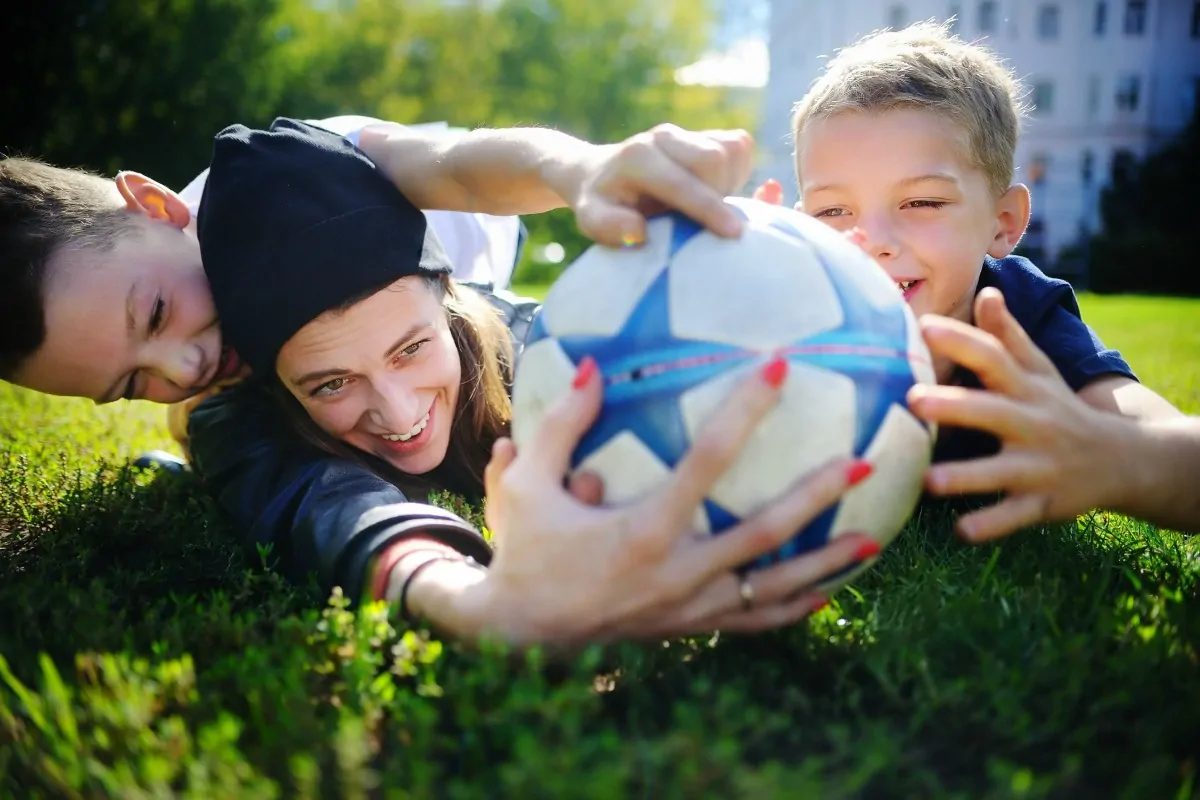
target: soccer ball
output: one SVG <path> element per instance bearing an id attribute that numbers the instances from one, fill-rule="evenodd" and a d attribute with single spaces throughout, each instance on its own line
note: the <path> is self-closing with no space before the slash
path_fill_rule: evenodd
<path id="1" fill-rule="evenodd" d="M 597 362 L 605 383 L 602 412 L 573 454 L 573 468 L 595 471 L 604 481 L 606 505 L 632 502 L 660 485 L 735 384 L 777 351 L 786 354 L 790 368 L 780 403 L 761 424 L 734 466 L 715 485 L 693 518 L 697 530 L 717 534 L 764 507 L 802 477 L 838 456 L 866 457 L 875 471 L 777 551 L 747 567 L 757 568 L 804 553 L 846 532 L 867 533 L 884 546 L 896 536 L 914 509 L 930 459 L 934 431 L 907 411 L 905 395 L 914 382 L 935 382 L 930 356 L 899 288 L 871 258 L 837 232 L 799 211 L 732 197 L 728 201 L 748 221 L 740 240 L 720 239 L 677 212 L 650 219 L 645 244 L 636 250 L 592 246 L 556 280 L 531 328 L 515 374 L 512 434 L 518 450 L 530 440 L 547 408 L 569 391 L 577 363 L 590 354 Z M 836 588 L 859 571 L 853 567 L 824 588 Z"/>

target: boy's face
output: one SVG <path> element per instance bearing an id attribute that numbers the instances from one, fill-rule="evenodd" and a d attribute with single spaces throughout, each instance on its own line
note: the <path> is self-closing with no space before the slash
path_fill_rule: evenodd
<path id="1" fill-rule="evenodd" d="M 209 286 L 201 264 L 199 246 L 191 227 L 138 215 L 134 230 L 125 231 L 111 249 L 61 247 L 51 255 L 44 290 L 46 337 L 41 347 L 23 364 L 14 382 L 50 394 L 87 397 L 104 404 L 123 397 L 169 403 L 185 399 L 236 368 L 236 358 L 224 353 Z"/>
<path id="2" fill-rule="evenodd" d="M 936 313 L 970 322 L 974 294 L 985 254 L 1000 258 L 1010 254 L 1028 222 L 1029 200 L 1026 188 L 1016 185 L 996 199 L 983 172 L 965 160 L 965 132 L 946 118 L 926 111 L 905 109 L 880 113 L 842 112 L 813 123 L 797 143 L 797 167 L 801 183 L 799 209 L 844 232 L 856 227 L 863 233 L 863 246 L 900 286 L 915 314 Z"/>

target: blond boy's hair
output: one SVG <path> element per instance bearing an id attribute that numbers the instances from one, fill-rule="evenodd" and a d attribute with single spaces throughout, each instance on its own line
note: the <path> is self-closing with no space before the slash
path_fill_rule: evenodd
<path id="1" fill-rule="evenodd" d="M 795 106 L 792 119 L 792 134 L 798 150 L 803 133 L 814 123 L 845 111 L 876 113 L 903 108 L 924 109 L 951 119 L 966 133 L 965 155 L 973 166 L 982 170 L 997 197 L 1012 185 L 1020 119 L 1025 113 L 1022 84 L 993 52 L 977 44 L 968 43 L 950 33 L 948 23 L 920 22 L 898 31 L 877 31 L 840 50 L 803 98 Z"/>

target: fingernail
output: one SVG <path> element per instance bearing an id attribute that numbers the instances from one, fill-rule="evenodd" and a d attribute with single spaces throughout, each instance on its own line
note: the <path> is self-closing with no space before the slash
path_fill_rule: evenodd
<path id="1" fill-rule="evenodd" d="M 846 472 L 845 479 L 848 486 L 854 486 L 861 482 L 873 473 L 873 466 L 868 462 L 864 460 L 859 460 L 852 463 Z"/>
<path id="2" fill-rule="evenodd" d="M 855 561 L 863 561 L 878 555 L 881 551 L 881 547 L 878 542 L 871 540 L 861 543 L 854 552 L 853 557 Z"/>
<path id="3" fill-rule="evenodd" d="M 810 613 L 815 613 L 823 609 L 828 607 L 830 605 L 830 601 L 827 597 L 823 597 L 818 604 L 814 607 Z"/>
<path id="4" fill-rule="evenodd" d="M 645 239 L 643 234 L 639 231 L 629 231 L 622 234 L 622 246 L 626 248 L 635 248 L 644 244 Z"/>
<path id="5" fill-rule="evenodd" d="M 583 360 L 579 363 L 572 385 L 574 389 L 579 389 L 585 386 L 591 379 L 597 370 L 597 365 L 592 356 L 585 356 Z"/>
<path id="6" fill-rule="evenodd" d="M 782 355 L 776 355 L 763 367 L 761 373 L 765 382 L 772 387 L 777 388 L 782 385 L 787 376 L 788 370 L 788 362 Z"/>

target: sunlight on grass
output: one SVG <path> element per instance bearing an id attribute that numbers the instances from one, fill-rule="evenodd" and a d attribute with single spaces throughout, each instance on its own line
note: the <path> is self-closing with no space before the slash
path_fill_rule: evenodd
<path id="1" fill-rule="evenodd" d="M 1089 514 L 1072 525 L 1040 527 L 993 546 L 965 547 L 951 534 L 952 513 L 940 505 L 923 506 L 884 557 L 810 621 L 778 633 L 749 637 L 718 636 L 589 651 L 553 666 L 537 653 L 514 659 L 499 648 L 465 650 L 401 625 L 380 606 L 356 612 L 310 586 L 292 587 L 243 548 L 193 476 L 126 470 L 121 465 L 149 448 L 173 449 L 158 406 L 118 403 L 104 408 L 0 386 L 0 796 L 367 796 L 374 785 L 407 792 L 406 796 L 899 797 L 1194 796 L 1200 723 L 1200 548 L 1194 540 L 1108 513 Z M 1121 350 L 1147 384 L 1192 413 L 1200 410 L 1200 300 L 1083 296 L 1084 314 L 1108 345 Z M 543 296 L 545 286 L 517 289 Z"/>

